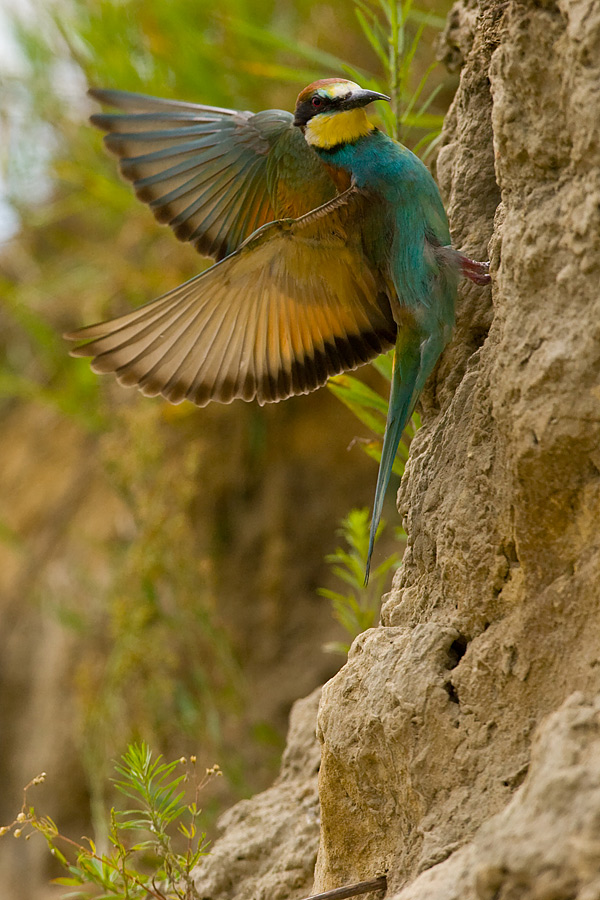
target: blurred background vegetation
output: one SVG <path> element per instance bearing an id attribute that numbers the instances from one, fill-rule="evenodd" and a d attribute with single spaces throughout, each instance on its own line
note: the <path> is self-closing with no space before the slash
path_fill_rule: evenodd
<path id="1" fill-rule="evenodd" d="M 336 581 L 323 560 L 340 543 L 335 530 L 352 507 L 370 506 L 377 469 L 358 446 L 371 432 L 327 390 L 262 409 L 242 403 L 198 409 L 145 399 L 91 373 L 87 361 L 70 359 L 60 333 L 127 309 L 167 291 L 209 264 L 159 226 L 118 177 L 114 161 L 103 152 L 100 135 L 86 123 L 93 106 L 85 95 L 88 86 L 114 87 L 236 109 L 293 108 L 297 92 L 313 79 L 349 73 L 366 86 L 386 83 L 386 58 L 371 35 L 380 15 L 377 7 L 338 0 L 223 0 L 217 5 L 195 0 L 34 0 L 18 3 L 0 4 L 0 537 L 0 820 L 12 820 L 23 785 L 41 770 L 49 772 L 40 803 L 65 832 L 101 834 L 111 762 L 131 740 L 142 739 L 170 757 L 194 752 L 207 767 L 217 760 L 226 774 L 206 800 L 210 819 L 236 799 L 267 786 L 277 769 L 290 704 L 334 673 L 342 658 L 323 652 L 324 640 L 337 645 L 344 634 L 317 589 L 333 590 Z M 411 147 L 429 147 L 456 85 L 442 70 L 429 71 L 449 0 L 421 0 L 405 26 L 402 83 L 397 85 L 402 137 Z M 49 870 L 45 854 L 27 843 L 0 844 L 0 884 L 7 900 L 43 897 Z M 434 96 L 415 129 L 416 92 L 427 73 Z M 401 550 L 390 527 L 379 557 Z M 370 369 L 366 382 L 383 392 L 386 380 Z M 387 518 L 397 523 L 391 486 Z"/>

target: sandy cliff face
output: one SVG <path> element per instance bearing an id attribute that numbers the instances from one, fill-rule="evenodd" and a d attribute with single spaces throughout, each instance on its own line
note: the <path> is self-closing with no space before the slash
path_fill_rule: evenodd
<path id="1" fill-rule="evenodd" d="M 529 3 L 460 1 L 452 12 L 443 48 L 448 63 L 462 67 L 460 87 L 448 120 L 437 172 L 448 203 L 456 244 L 479 258 L 491 253 L 493 280 L 491 292 L 467 286 L 461 297 L 456 335 L 424 397 L 425 425 L 415 441 L 398 501 L 410 537 L 404 565 L 383 608 L 382 625 L 356 640 L 347 664 L 323 691 L 318 722 L 322 759 L 319 781 L 321 824 L 315 891 L 387 873 L 390 897 L 407 898 L 582 898 L 600 897 L 600 6 L 592 0 Z M 308 893 L 279 881 L 282 898 Z"/>
<path id="2" fill-rule="evenodd" d="M 346 667 L 325 687 L 319 719 L 323 755 L 320 781 L 322 828 L 316 883 L 322 889 L 387 870 L 392 894 L 420 897 L 596 897 L 600 840 L 597 761 L 600 757 L 600 300 L 600 5 L 584 2 L 457 4 L 446 35 L 449 59 L 464 58 L 461 84 L 448 123 L 437 172 L 450 209 L 456 244 L 478 255 L 490 237 L 493 283 L 490 299 L 470 287 L 461 304 L 457 334 L 430 390 L 426 426 L 417 437 L 399 499 L 410 539 L 404 565 L 384 606 L 381 627 L 357 640 Z M 576 841 L 584 841 L 597 866 L 574 863 Z M 517 851 L 510 834 L 520 834 Z"/>

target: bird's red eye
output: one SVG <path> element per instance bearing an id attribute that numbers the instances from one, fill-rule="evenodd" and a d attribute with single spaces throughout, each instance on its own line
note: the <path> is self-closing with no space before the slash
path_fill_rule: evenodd
<path id="1" fill-rule="evenodd" d="M 320 96 L 314 96 L 312 100 L 312 105 L 317 108 L 321 106 L 323 102 L 322 98 L 318 97 Z"/>

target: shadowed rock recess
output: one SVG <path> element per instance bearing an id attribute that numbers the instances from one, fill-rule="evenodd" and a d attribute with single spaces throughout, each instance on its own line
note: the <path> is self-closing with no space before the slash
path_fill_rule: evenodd
<path id="1" fill-rule="evenodd" d="M 492 258 L 492 290 L 465 286 L 460 297 L 456 334 L 424 396 L 424 426 L 415 440 L 398 500 L 409 538 L 404 563 L 383 606 L 382 624 L 356 640 L 346 666 L 324 688 L 319 711 L 321 830 L 314 890 L 325 890 L 388 872 L 388 897 L 421 900 L 516 898 L 597 900 L 600 895 L 600 5 L 592 0 L 480 2 L 460 0 L 451 13 L 441 50 L 448 64 L 462 68 L 460 86 L 448 118 L 437 173 L 450 214 L 455 244 L 475 257 Z M 279 897 L 300 898 L 304 892 L 280 881 Z M 272 863 L 285 867 L 276 843 Z M 240 888 L 236 896 L 261 897 Z"/>

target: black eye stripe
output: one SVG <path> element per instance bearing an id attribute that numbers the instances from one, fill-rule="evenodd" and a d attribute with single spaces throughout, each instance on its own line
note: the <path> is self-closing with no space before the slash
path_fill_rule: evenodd
<path id="1" fill-rule="evenodd" d="M 327 97 L 320 94 L 313 94 L 300 102 L 296 107 L 294 123 L 297 126 L 305 126 L 312 117 L 330 111 L 337 111 L 345 108 L 345 104 L 352 101 L 352 90 L 348 90 L 344 95 L 335 97 Z M 351 105 L 347 108 L 353 108 Z"/>
<path id="2" fill-rule="evenodd" d="M 341 96 L 326 98 L 317 95 L 312 98 L 311 103 L 314 107 L 331 106 L 337 106 L 347 101 L 352 96 L 351 91 L 348 91 L 345 95 Z"/>

